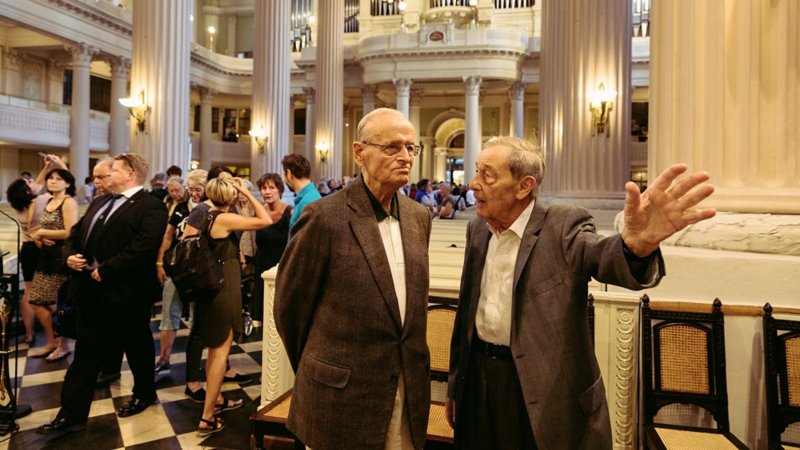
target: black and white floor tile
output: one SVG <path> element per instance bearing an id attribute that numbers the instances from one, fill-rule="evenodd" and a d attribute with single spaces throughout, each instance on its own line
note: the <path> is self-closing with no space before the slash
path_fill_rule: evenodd
<path id="1" fill-rule="evenodd" d="M 121 379 L 104 388 L 97 388 L 86 430 L 61 437 L 42 436 L 35 434 L 37 427 L 54 419 L 60 407 L 60 395 L 64 376 L 73 356 L 51 364 L 42 358 L 27 358 L 27 345 L 21 343 L 18 363 L 19 403 L 31 405 L 33 413 L 19 420 L 20 430 L 10 436 L 0 437 L 0 450 L 67 449 L 105 450 L 128 449 L 144 450 L 179 449 L 249 449 L 251 437 L 250 417 L 260 405 L 260 383 L 262 345 L 260 328 L 256 328 L 250 337 L 242 337 L 242 342 L 233 346 L 230 357 L 230 363 L 233 370 L 241 374 L 252 375 L 252 380 L 245 385 L 223 384 L 223 395 L 229 399 L 244 399 L 244 407 L 221 415 L 226 422 L 226 429 L 204 439 L 197 436 L 196 432 L 203 406 L 185 396 L 185 351 L 189 330 L 183 322 L 182 329 L 178 331 L 171 358 L 171 371 L 157 374 L 156 382 L 159 401 L 141 414 L 128 418 L 118 418 L 115 411 L 128 401 L 132 393 L 133 378 L 126 361 L 123 361 Z M 160 354 L 159 332 L 160 312 L 150 321 L 155 341 L 156 355 Z M 47 342 L 43 332 L 39 332 L 36 339 L 40 343 Z M 17 373 L 12 359 L 10 370 L 12 377 Z M 205 364 L 206 350 L 203 356 L 203 367 Z"/>

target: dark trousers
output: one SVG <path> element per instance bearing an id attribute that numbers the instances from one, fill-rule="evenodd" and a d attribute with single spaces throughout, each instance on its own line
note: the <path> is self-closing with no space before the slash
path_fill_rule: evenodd
<path id="1" fill-rule="evenodd" d="M 156 399 L 153 365 L 155 357 L 154 343 L 149 324 L 150 320 L 150 304 L 144 301 L 139 305 L 123 305 L 109 304 L 102 284 L 88 278 L 83 280 L 82 286 L 77 295 L 77 337 L 75 345 L 74 360 L 67 371 L 61 393 L 61 410 L 58 415 L 74 422 L 82 423 L 87 420 L 94 393 L 96 380 L 103 364 L 112 353 L 120 349 L 126 354 L 134 379 L 133 396 L 146 400 Z"/>
<path id="2" fill-rule="evenodd" d="M 101 373 L 104 375 L 120 374 L 124 355 L 124 349 L 118 345 L 110 349 L 108 354 L 106 354 L 101 367 Z"/>
<path id="3" fill-rule="evenodd" d="M 471 356 L 467 380 L 462 401 L 465 405 L 458 405 L 459 415 L 456 428 L 458 448 L 465 449 L 529 450 L 537 448 L 531 427 L 517 372 L 513 360 L 495 359 L 473 349 Z"/>

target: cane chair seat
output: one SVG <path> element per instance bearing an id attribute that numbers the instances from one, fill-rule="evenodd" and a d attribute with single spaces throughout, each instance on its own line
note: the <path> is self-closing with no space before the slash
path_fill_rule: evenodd
<path id="1" fill-rule="evenodd" d="M 290 408 L 291 402 L 291 396 L 288 396 L 273 408 L 265 413 L 264 416 L 267 418 L 288 420 L 288 416 Z"/>
<path id="2" fill-rule="evenodd" d="M 769 450 L 800 450 L 800 444 L 793 442 L 783 442 L 783 435 L 790 425 L 797 425 L 800 421 L 800 321 L 796 320 L 780 319 L 773 317 L 773 308 L 768 302 L 764 307 L 763 332 L 764 340 L 766 401 L 767 407 L 767 429 Z"/>
<path id="3" fill-rule="evenodd" d="M 662 428 L 656 427 L 656 430 L 664 445 L 669 450 L 736 450 L 740 449 L 730 441 L 727 437 L 722 434 Z"/>
<path id="4" fill-rule="evenodd" d="M 783 444 L 782 447 L 786 450 L 800 450 L 800 446 L 795 446 Z"/>
<path id="5" fill-rule="evenodd" d="M 449 372 L 451 339 L 454 327 L 456 312 L 455 308 L 448 306 L 434 306 L 428 308 L 428 314 L 427 341 L 430 353 L 430 359 L 431 379 L 439 381 L 446 381 Z"/>
<path id="6" fill-rule="evenodd" d="M 446 420 L 445 410 L 445 406 L 438 403 L 431 403 L 430 407 L 430 411 L 427 431 L 429 440 L 452 442 L 455 433 Z"/>

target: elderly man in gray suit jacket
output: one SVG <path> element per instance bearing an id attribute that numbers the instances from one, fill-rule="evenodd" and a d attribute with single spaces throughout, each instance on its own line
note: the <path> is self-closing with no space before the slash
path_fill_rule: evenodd
<path id="1" fill-rule="evenodd" d="M 428 246 L 431 224 L 429 211 L 406 196 L 396 194 L 399 188 L 408 183 L 410 170 L 421 149 L 415 143 L 415 129 L 401 113 L 388 109 L 377 109 L 363 118 L 357 129 L 358 140 L 354 144 L 354 157 L 362 172 L 359 178 L 338 193 L 309 204 L 293 228 L 291 238 L 278 270 L 274 309 L 276 325 L 296 375 L 287 427 L 305 444 L 314 450 L 335 449 L 422 449 L 426 439 L 430 397 L 429 354 L 426 338 L 428 290 Z"/>
<path id="2" fill-rule="evenodd" d="M 479 215 L 469 223 L 458 310 L 452 341 L 446 414 L 455 431 L 456 447 L 474 449 L 612 449 L 612 435 L 604 387 L 588 328 L 586 299 L 590 278 L 636 290 L 656 285 L 665 272 L 658 243 L 689 224 L 714 216 L 714 209 L 686 211 L 713 193 L 713 187 L 705 184 L 708 173 L 696 173 L 672 185 L 673 180 L 688 168 L 678 164 L 666 170 L 641 196 L 635 184 L 628 182 L 625 211 L 626 226 L 622 235 L 604 238 L 596 233 L 592 217 L 583 207 L 544 206 L 535 198 L 546 171 L 543 158 L 531 144 L 516 138 L 502 138 L 486 142 L 476 162 L 478 172 L 469 187 L 475 191 Z"/>

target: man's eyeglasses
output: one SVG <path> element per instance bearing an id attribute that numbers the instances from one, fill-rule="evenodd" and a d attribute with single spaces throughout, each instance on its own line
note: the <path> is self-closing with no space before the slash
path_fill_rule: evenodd
<path id="1" fill-rule="evenodd" d="M 395 144 L 383 145 L 379 144 L 371 143 L 365 141 L 361 143 L 365 145 L 375 146 L 381 148 L 384 153 L 388 156 L 394 156 L 398 154 L 402 149 L 405 149 L 409 155 L 416 156 L 414 157 L 421 155 L 422 149 L 419 145 L 407 144 L 404 145 L 400 144 Z"/>
<path id="2" fill-rule="evenodd" d="M 129 166 L 130 172 L 136 173 L 135 172 L 134 167 L 129 158 L 127 154 L 120 154 L 119 156 L 124 159 L 124 160 L 127 164 Z"/>
<path id="3" fill-rule="evenodd" d="M 101 181 L 111 176 L 107 174 L 108 175 L 97 175 L 93 176 L 94 181 L 95 180 L 99 180 Z"/>

